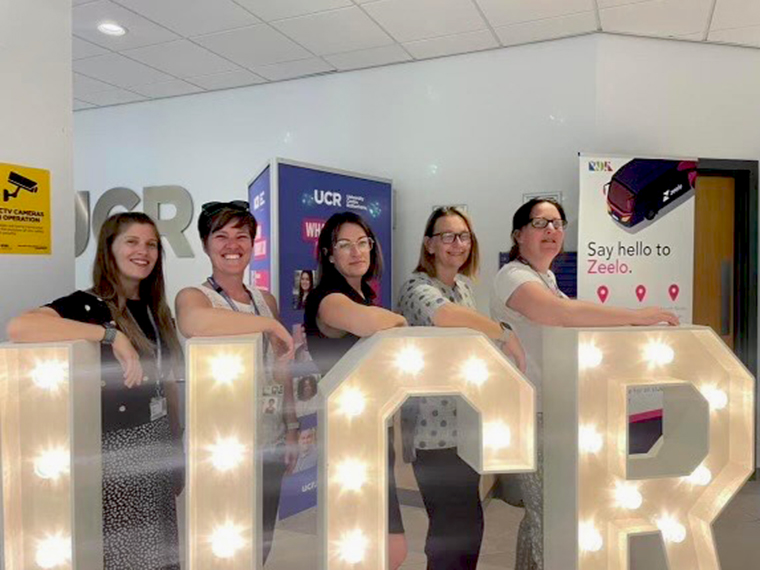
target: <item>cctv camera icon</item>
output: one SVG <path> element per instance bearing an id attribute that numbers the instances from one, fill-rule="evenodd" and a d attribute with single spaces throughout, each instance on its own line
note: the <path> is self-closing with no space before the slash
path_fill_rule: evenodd
<path id="1" fill-rule="evenodd" d="M 3 201 L 7 202 L 12 198 L 16 198 L 22 189 L 35 194 L 38 190 L 38 183 L 15 172 L 11 172 L 8 179 L 9 184 L 15 187 L 14 192 L 4 188 Z"/>

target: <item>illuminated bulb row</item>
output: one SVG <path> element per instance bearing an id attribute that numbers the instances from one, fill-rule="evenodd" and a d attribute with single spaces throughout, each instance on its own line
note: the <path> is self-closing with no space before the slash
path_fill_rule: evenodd
<path id="1" fill-rule="evenodd" d="M 489 377 L 489 372 L 486 363 L 481 359 L 473 357 L 465 362 L 462 369 L 463 374 L 467 382 L 477 386 L 483 385 Z"/>
<path id="2" fill-rule="evenodd" d="M 368 480 L 367 467 L 366 463 L 352 459 L 348 459 L 337 465 L 335 479 L 341 486 L 344 491 L 348 491 L 359 492 Z"/>
<path id="3" fill-rule="evenodd" d="M 70 564 L 72 555 L 71 538 L 57 535 L 46 538 L 38 542 L 35 555 L 35 562 L 40 568 L 47 569 L 52 569 Z"/>
<path id="4" fill-rule="evenodd" d="M 369 542 L 367 538 L 361 530 L 356 529 L 343 534 L 343 535 L 338 541 L 337 547 L 339 558 L 343 561 L 350 564 L 358 564 L 364 560 Z"/>
<path id="5" fill-rule="evenodd" d="M 353 418 L 360 415 L 364 410 L 366 406 L 366 399 L 359 389 L 351 387 L 347 387 L 341 391 L 338 401 L 339 413 L 348 417 L 349 418 Z"/>
<path id="6" fill-rule="evenodd" d="M 597 367 L 601 364 L 603 357 L 601 350 L 594 345 L 589 343 L 579 345 L 579 352 L 578 356 L 579 360 L 580 369 L 589 369 Z"/>
<path id="7" fill-rule="evenodd" d="M 218 439 L 213 445 L 208 446 L 211 455 L 210 459 L 215 469 L 222 472 L 227 472 L 237 467 L 244 460 L 246 448 L 237 438 L 232 437 Z"/>
<path id="8" fill-rule="evenodd" d="M 47 361 L 39 362 L 31 372 L 32 381 L 40 388 L 53 392 L 57 391 L 59 387 L 63 385 L 66 379 L 66 374 L 67 370 L 66 363 L 62 361 L 49 360 Z"/>
<path id="9" fill-rule="evenodd" d="M 665 541 L 676 543 L 681 543 L 686 537 L 686 530 L 684 526 L 673 517 L 668 516 L 664 516 L 656 520 L 656 525 L 661 532 Z"/>
<path id="10" fill-rule="evenodd" d="M 50 480 L 57 480 L 60 476 L 70 473 L 70 454 L 66 449 L 59 447 L 41 453 L 34 461 L 34 471 L 36 475 L 43 479 Z"/>
<path id="11" fill-rule="evenodd" d="M 225 385 L 230 385 L 243 373 L 243 364 L 240 358 L 229 355 L 222 355 L 211 358 L 210 363 L 212 375 L 217 383 Z"/>
<path id="12" fill-rule="evenodd" d="M 714 386 L 703 386 L 700 390 L 702 394 L 708 402 L 711 410 L 722 410 L 728 405 L 728 396 L 724 391 L 719 389 Z"/>
<path id="13" fill-rule="evenodd" d="M 689 476 L 685 478 L 687 482 L 697 486 L 706 486 L 711 482 L 712 478 L 712 474 L 710 470 L 705 466 L 701 465 L 694 470 Z"/>
<path id="14" fill-rule="evenodd" d="M 649 361 L 651 365 L 657 366 L 661 366 L 669 364 L 674 360 L 674 350 L 669 346 L 660 342 L 651 342 L 644 348 L 644 358 Z"/>
<path id="15" fill-rule="evenodd" d="M 242 534 L 242 527 L 229 522 L 216 528 L 213 532 L 210 539 L 212 547 L 212 551 L 216 557 L 224 559 L 229 559 L 234 557 L 235 555 L 245 544 Z"/>
<path id="16" fill-rule="evenodd" d="M 615 501 L 619 507 L 630 510 L 636 510 L 643 504 L 643 498 L 636 485 L 631 483 L 623 482 L 618 482 L 614 491 Z"/>
<path id="17" fill-rule="evenodd" d="M 419 373 L 424 366 L 424 361 L 421 352 L 413 346 L 405 346 L 398 354 L 395 361 L 397 367 L 405 373 L 415 375 Z"/>
<path id="18" fill-rule="evenodd" d="M 598 552 L 603 547 L 603 537 L 593 523 L 589 522 L 579 524 L 579 547 L 582 552 Z"/>
<path id="19" fill-rule="evenodd" d="M 510 446 L 511 442 L 511 432 L 508 426 L 502 421 L 495 421 L 485 425 L 483 437 L 485 446 L 494 450 L 499 450 Z"/>
<path id="20" fill-rule="evenodd" d="M 581 452 L 595 454 L 602 450 L 604 442 L 603 436 L 599 433 L 595 427 L 591 425 L 583 425 L 579 427 L 579 449 Z"/>

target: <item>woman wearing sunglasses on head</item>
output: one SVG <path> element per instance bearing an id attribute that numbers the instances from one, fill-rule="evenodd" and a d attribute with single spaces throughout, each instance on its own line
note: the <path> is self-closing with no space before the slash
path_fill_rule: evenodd
<path id="1" fill-rule="evenodd" d="M 101 343 L 101 384 L 103 548 L 105 570 L 180 570 L 175 495 L 181 492 L 184 466 L 178 409 L 176 379 L 185 375 L 182 351 L 165 297 L 161 240 L 153 219 L 143 213 L 130 212 L 110 216 L 101 227 L 93 270 L 93 287 L 86 291 L 78 291 L 13 319 L 8 325 L 8 336 L 15 342 L 51 342 L 81 340 Z"/>
<path id="2" fill-rule="evenodd" d="M 370 285 L 371 280 L 379 277 L 382 271 L 382 253 L 370 227 L 359 215 L 349 212 L 342 212 L 329 217 L 318 238 L 318 283 L 307 299 L 304 317 L 305 329 L 310 354 L 324 376 L 360 338 L 370 336 L 376 332 L 407 324 L 402 316 L 373 304 L 375 295 Z M 396 570 L 406 558 L 407 549 L 393 472 L 394 458 L 392 445 L 393 437 L 389 432 L 389 569 Z"/>
<path id="3" fill-rule="evenodd" d="M 483 533 L 483 513 L 479 493 L 480 475 L 457 455 L 457 397 L 436 397 L 412 398 L 402 407 L 402 437 L 404 445 L 404 461 L 411 462 L 429 518 L 429 525 L 425 548 L 429 570 L 476 570 Z M 498 343 L 505 353 L 514 359 L 520 369 L 524 370 L 524 353 L 515 335 L 495 321 L 477 312 L 472 288 L 468 279 L 476 276 L 479 263 L 478 243 L 468 216 L 462 211 L 453 207 L 436 208 L 427 220 L 418 265 L 411 277 L 401 287 L 398 303 L 399 310 L 412 326 L 462 327 L 480 331 Z"/>
<path id="4" fill-rule="evenodd" d="M 261 440 L 265 443 L 263 467 L 264 516 L 263 559 L 265 563 L 271 549 L 278 509 L 282 477 L 287 471 L 293 469 L 297 459 L 298 429 L 293 392 L 293 385 L 288 366 L 293 350 L 293 339 L 278 319 L 278 309 L 276 301 L 270 293 L 245 285 L 243 279 L 249 265 L 257 226 L 255 218 L 249 211 L 247 201 L 204 203 L 198 222 L 198 228 L 203 247 L 211 262 L 212 274 L 202 285 L 183 289 L 176 297 L 176 312 L 180 331 L 186 338 L 264 333 L 265 337 L 264 352 L 265 380 L 261 396 L 260 432 Z"/>
<path id="5" fill-rule="evenodd" d="M 514 213 L 510 261 L 497 274 L 492 287 L 490 306 L 492 317 L 508 326 L 518 334 L 526 350 L 527 376 L 537 388 L 538 403 L 538 470 L 533 473 L 515 475 L 525 504 L 526 513 L 521 523 L 518 536 L 516 570 L 542 570 L 543 564 L 543 489 L 542 483 L 543 461 L 541 399 L 541 367 L 543 356 L 543 326 L 580 327 L 593 327 L 666 324 L 677 325 L 679 321 L 675 314 L 657 307 L 644 308 L 635 310 L 605 306 L 567 298 L 560 290 L 550 266 L 563 247 L 567 222 L 564 210 L 555 200 L 538 198 L 525 203 Z"/>

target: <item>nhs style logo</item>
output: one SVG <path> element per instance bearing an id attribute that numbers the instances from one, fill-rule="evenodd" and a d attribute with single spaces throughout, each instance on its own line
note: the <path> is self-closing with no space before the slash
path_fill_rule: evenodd
<path id="1" fill-rule="evenodd" d="M 303 192 L 301 201 L 305 206 L 324 205 L 338 208 L 343 207 L 342 196 L 339 192 L 315 189 L 311 192 Z"/>
<path id="2" fill-rule="evenodd" d="M 610 161 L 588 161 L 588 170 L 594 172 L 612 172 L 613 170 Z"/>

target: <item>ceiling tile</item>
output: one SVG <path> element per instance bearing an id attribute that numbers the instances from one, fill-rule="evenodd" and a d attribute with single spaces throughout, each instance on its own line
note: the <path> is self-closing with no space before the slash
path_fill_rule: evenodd
<path id="1" fill-rule="evenodd" d="M 494 29 L 503 46 L 547 40 L 593 32 L 597 27 L 595 12 L 587 12 L 579 14 L 511 25 Z"/>
<path id="2" fill-rule="evenodd" d="M 624 5 L 646 2 L 650 0 L 597 0 L 598 7 L 601 9 L 611 7 Z"/>
<path id="3" fill-rule="evenodd" d="M 479 31 L 428 39 L 405 43 L 404 46 L 415 59 L 422 59 L 483 50 L 500 46 L 489 30 L 481 30 Z"/>
<path id="4" fill-rule="evenodd" d="M 237 65 L 185 39 L 178 41 L 121 52 L 128 57 L 177 77 L 185 78 L 195 76 L 225 72 L 240 69 Z"/>
<path id="5" fill-rule="evenodd" d="M 699 32 L 705 30 L 712 6 L 713 0 L 650 0 L 645 2 L 604 9 L 600 10 L 602 29 L 607 32 L 617 32 L 647 36 L 670 37 Z"/>
<path id="6" fill-rule="evenodd" d="M 74 72 L 73 77 L 73 92 L 75 98 L 85 98 L 86 95 L 93 93 L 104 91 L 114 90 L 115 86 Z"/>
<path id="7" fill-rule="evenodd" d="M 341 71 L 378 66 L 406 61 L 410 61 L 413 58 L 400 46 L 395 44 L 393 45 L 327 56 L 324 59 Z"/>
<path id="8" fill-rule="evenodd" d="M 245 67 L 252 68 L 258 66 L 308 58 L 312 54 L 268 25 L 262 24 L 255 26 L 194 38 L 193 41 L 200 44 L 214 52 Z"/>
<path id="9" fill-rule="evenodd" d="M 106 91 L 88 95 L 84 102 L 90 103 L 95 105 L 102 106 L 130 103 L 145 100 L 145 97 L 125 90 L 117 89 L 118 90 Z"/>
<path id="10" fill-rule="evenodd" d="M 171 81 L 131 87 L 130 90 L 150 98 L 159 98 L 176 96 L 202 92 L 204 89 L 181 80 L 173 80 Z"/>
<path id="11" fill-rule="evenodd" d="M 715 30 L 756 26 L 760 25 L 760 2 L 757 0 L 719 0 L 716 5 L 711 24 L 711 30 Z"/>
<path id="12" fill-rule="evenodd" d="M 386 45 L 393 43 L 392 39 L 358 7 L 352 7 L 343 9 L 279 21 L 271 24 L 288 36 L 316 54 L 321 55 L 353 51 Z"/>
<path id="13" fill-rule="evenodd" d="M 241 5 L 245 7 L 262 19 L 266 21 L 271 21 L 303 15 L 316 13 L 322 11 L 344 7 L 353 6 L 352 0 L 235 0 Z"/>
<path id="14" fill-rule="evenodd" d="M 76 111 L 96 107 L 96 106 L 90 103 L 88 103 L 75 99 L 73 101 L 73 110 Z"/>
<path id="15" fill-rule="evenodd" d="M 276 81 L 334 71 L 334 68 L 318 57 L 303 60 L 258 67 L 253 70 L 258 74 L 272 81 Z"/>
<path id="16" fill-rule="evenodd" d="M 75 60 L 104 54 L 109 52 L 106 49 L 76 37 L 72 37 L 72 59 Z"/>
<path id="17" fill-rule="evenodd" d="M 393 37 L 400 42 L 404 42 L 485 29 L 486 23 L 471 0 L 382 0 L 365 5 L 364 10 Z"/>
<path id="18" fill-rule="evenodd" d="M 74 61 L 73 66 L 74 71 L 121 87 L 127 87 L 172 80 L 173 77 L 117 54 L 106 54 L 106 55 Z"/>
<path id="19" fill-rule="evenodd" d="M 73 0 L 72 3 L 74 6 L 92 2 L 95 0 Z"/>
<path id="20" fill-rule="evenodd" d="M 96 2 L 81 5 L 73 8 L 73 31 L 74 35 L 115 51 L 134 48 L 173 40 L 179 38 L 176 34 L 108 0 L 100 0 Z M 97 26 L 104 21 L 114 21 L 125 27 L 128 31 L 125 35 L 118 37 L 105 35 L 97 30 Z"/>
<path id="21" fill-rule="evenodd" d="M 241 70 L 198 77 L 188 78 L 193 83 L 198 85 L 208 90 L 223 89 L 238 87 L 266 82 L 266 80 L 261 77 L 246 70 Z"/>
<path id="22" fill-rule="evenodd" d="M 261 21 L 232 0 L 114 0 L 120 4 L 186 37 L 217 32 L 252 25 Z"/>
<path id="23" fill-rule="evenodd" d="M 735 29 L 710 31 L 708 40 L 712 42 L 727 43 L 751 46 L 760 46 L 760 26 L 753 26 Z"/>
<path id="24" fill-rule="evenodd" d="M 494 28 L 517 23 L 557 17 L 584 12 L 592 12 L 596 9 L 593 0 L 476 0 L 482 9 L 486 17 Z"/>

